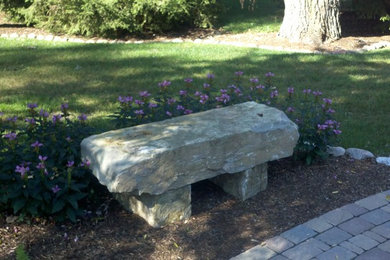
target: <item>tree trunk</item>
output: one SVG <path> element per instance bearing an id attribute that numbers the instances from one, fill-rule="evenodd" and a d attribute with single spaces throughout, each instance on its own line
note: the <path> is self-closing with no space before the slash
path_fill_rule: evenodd
<path id="1" fill-rule="evenodd" d="M 286 38 L 293 42 L 300 42 L 314 44 L 320 44 L 325 41 L 329 41 L 339 39 L 341 36 L 341 29 L 339 19 L 339 14 L 340 0 L 284 0 L 285 8 L 284 18 L 279 32 L 279 36 Z"/>

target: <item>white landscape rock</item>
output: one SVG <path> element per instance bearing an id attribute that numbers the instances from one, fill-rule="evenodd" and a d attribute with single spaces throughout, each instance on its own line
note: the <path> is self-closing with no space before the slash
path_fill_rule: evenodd
<path id="1" fill-rule="evenodd" d="M 390 157 L 377 157 L 376 160 L 377 163 L 384 164 L 388 166 L 390 166 Z"/>
<path id="2" fill-rule="evenodd" d="M 361 160 L 369 158 L 371 158 L 375 157 L 371 152 L 363 149 L 355 148 L 349 148 L 347 149 L 346 150 L 346 154 L 350 156 L 352 158 L 357 160 Z"/>
<path id="3" fill-rule="evenodd" d="M 327 149 L 327 153 L 332 156 L 337 157 L 345 155 L 346 150 L 342 147 L 338 147 L 328 146 Z"/>

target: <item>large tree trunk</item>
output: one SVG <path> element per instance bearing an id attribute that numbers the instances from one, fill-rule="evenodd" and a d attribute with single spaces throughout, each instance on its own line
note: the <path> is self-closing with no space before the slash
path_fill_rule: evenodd
<path id="1" fill-rule="evenodd" d="M 341 38 L 341 29 L 339 19 L 339 14 L 340 0 L 284 0 L 285 8 L 284 18 L 279 32 L 279 36 L 286 38 L 294 42 L 300 42 L 314 44 L 319 44 L 325 41 L 335 40 Z"/>

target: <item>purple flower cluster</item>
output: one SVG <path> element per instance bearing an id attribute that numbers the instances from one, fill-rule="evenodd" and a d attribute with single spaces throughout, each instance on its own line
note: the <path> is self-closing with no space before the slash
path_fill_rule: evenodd
<path id="1" fill-rule="evenodd" d="M 16 139 L 17 138 L 17 134 L 13 132 L 5 134 L 4 134 L 3 138 L 4 136 L 4 138 L 9 140 L 11 141 Z"/>
<path id="2" fill-rule="evenodd" d="M 24 165 L 24 164 L 20 165 L 17 165 L 15 169 L 15 172 L 20 173 L 21 177 L 21 178 L 25 178 L 24 177 L 30 170 L 30 168 L 29 167 Z"/>
<path id="3" fill-rule="evenodd" d="M 274 77 L 275 75 L 275 74 L 271 72 L 267 72 L 265 75 L 265 77 L 270 78 L 270 77 Z"/>
<path id="4" fill-rule="evenodd" d="M 129 104 L 133 101 L 133 97 L 131 96 L 123 96 L 125 97 L 120 96 L 119 95 L 118 100 L 120 103 L 120 104 L 124 105 L 128 105 Z"/>

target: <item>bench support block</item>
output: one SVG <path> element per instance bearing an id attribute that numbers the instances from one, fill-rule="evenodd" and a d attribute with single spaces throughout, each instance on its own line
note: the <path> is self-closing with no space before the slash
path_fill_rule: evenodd
<path id="1" fill-rule="evenodd" d="M 187 220 L 191 215 L 191 185 L 187 185 L 179 189 L 171 190 L 159 195 L 142 194 L 141 196 L 135 196 L 128 193 L 114 193 L 114 197 L 128 210 L 140 216 L 146 220 L 148 224 L 154 227 L 162 227 L 170 223 Z"/>
<path id="2" fill-rule="evenodd" d="M 257 193 L 266 189 L 268 181 L 267 168 L 267 163 L 263 163 L 252 168 L 238 173 L 230 174 L 223 174 L 211 179 L 211 181 L 222 188 L 226 192 L 243 201 L 256 195 Z"/>

